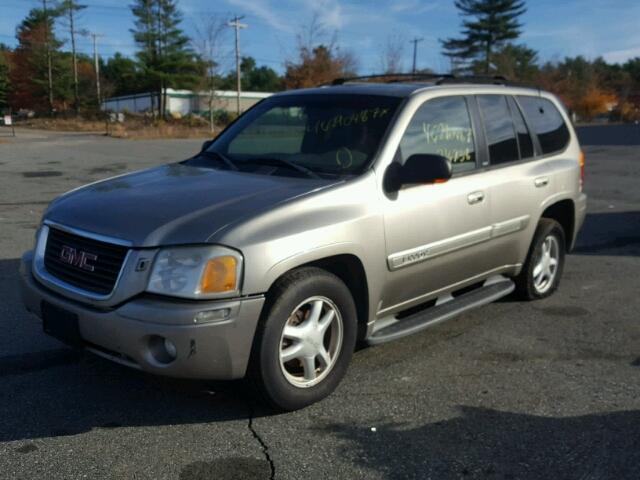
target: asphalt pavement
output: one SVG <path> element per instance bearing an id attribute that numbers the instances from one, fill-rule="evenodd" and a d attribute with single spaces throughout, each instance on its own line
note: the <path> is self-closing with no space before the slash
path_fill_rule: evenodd
<path id="1" fill-rule="evenodd" d="M 298 412 L 275 415 L 261 406 L 242 382 L 187 382 L 149 376 L 70 349 L 44 335 L 38 320 L 23 309 L 18 290 L 18 259 L 23 251 L 32 247 L 34 232 L 44 208 L 53 197 L 76 186 L 110 176 L 187 157 L 201 144 L 196 140 L 123 141 L 94 135 L 18 130 L 15 140 L 0 132 L 0 479 L 134 478 L 139 479 L 389 479 L 408 478 L 459 479 L 640 479 L 640 137 L 631 125 L 629 133 L 621 133 L 618 126 L 580 132 L 587 155 L 586 190 L 590 197 L 588 215 L 575 251 L 568 256 L 561 288 L 549 300 L 527 303 L 507 299 L 476 310 L 434 328 L 396 342 L 358 351 L 340 388 L 326 400 Z"/>

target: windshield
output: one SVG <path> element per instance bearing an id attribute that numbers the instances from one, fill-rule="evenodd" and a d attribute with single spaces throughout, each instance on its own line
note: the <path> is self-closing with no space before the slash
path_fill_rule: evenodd
<path id="1" fill-rule="evenodd" d="M 400 102 L 401 98 L 369 95 L 321 94 L 271 97 L 249 111 L 217 138 L 207 150 L 209 158 L 225 159 L 216 163 L 222 168 L 231 161 L 241 171 L 265 172 L 299 176 L 338 175 L 350 175 L 358 173 L 369 165 Z"/>

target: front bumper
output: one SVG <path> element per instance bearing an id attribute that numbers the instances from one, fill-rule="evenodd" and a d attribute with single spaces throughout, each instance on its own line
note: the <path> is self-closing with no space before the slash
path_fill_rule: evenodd
<path id="1" fill-rule="evenodd" d="M 237 300 L 213 301 L 180 301 L 156 297 L 138 297 L 111 309 L 97 309 L 66 298 L 44 287 L 32 276 L 31 269 L 33 253 L 28 251 L 23 257 L 20 268 L 23 301 L 27 309 L 42 319 L 41 305 L 43 301 L 77 315 L 80 333 L 86 349 L 113 361 L 151 373 L 175 377 L 206 379 L 232 379 L 244 377 L 249 360 L 254 335 L 265 297 L 254 297 Z M 159 337 L 168 339 L 175 345 L 177 354 L 174 361 L 159 360 L 154 342 Z M 201 311 L 228 310 L 227 318 L 209 322 L 194 322 L 196 315 Z"/>

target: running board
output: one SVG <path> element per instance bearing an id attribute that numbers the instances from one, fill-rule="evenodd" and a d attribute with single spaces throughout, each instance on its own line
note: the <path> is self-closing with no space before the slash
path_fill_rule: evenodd
<path id="1" fill-rule="evenodd" d="M 397 321 L 374 332 L 366 341 L 369 345 L 375 345 L 395 340 L 415 333 L 450 319 L 466 311 L 495 301 L 511 293 L 516 285 L 510 280 L 505 278 L 495 283 L 491 283 L 470 292 L 463 294 L 443 303 L 436 305 Z"/>

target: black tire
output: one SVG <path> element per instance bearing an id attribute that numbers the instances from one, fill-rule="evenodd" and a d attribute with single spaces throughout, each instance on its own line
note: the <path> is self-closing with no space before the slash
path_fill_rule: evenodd
<path id="1" fill-rule="evenodd" d="M 334 391 L 345 374 L 355 347 L 357 332 L 357 317 L 355 303 L 349 290 L 340 278 L 324 270 L 314 267 L 303 267 L 287 274 L 277 282 L 269 291 L 254 340 L 248 375 L 251 382 L 267 403 L 277 410 L 288 411 L 299 409 L 323 399 Z M 297 306 L 309 298 L 321 296 L 330 300 L 337 309 L 342 320 L 342 343 L 336 354 L 334 362 L 325 377 L 315 385 L 302 388 L 294 385 L 286 378 L 280 363 L 280 352 L 283 328 Z"/>
<path id="2" fill-rule="evenodd" d="M 557 221 L 546 218 L 542 218 L 538 225 L 531 244 L 526 261 L 519 275 L 514 279 L 516 286 L 516 295 L 523 300 L 535 300 L 545 298 L 553 294 L 559 285 L 563 270 L 565 258 L 566 246 L 565 233 L 562 227 Z M 542 253 L 543 244 L 549 236 L 555 237 L 558 247 L 558 263 L 553 280 L 549 286 L 542 291 L 536 287 L 534 277 L 534 270 Z"/>

